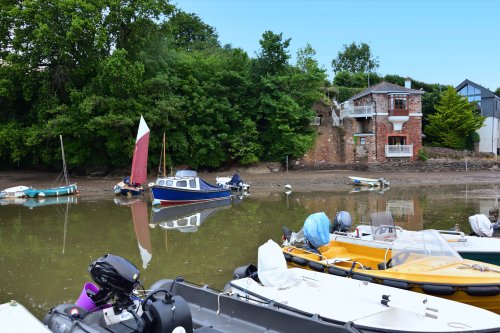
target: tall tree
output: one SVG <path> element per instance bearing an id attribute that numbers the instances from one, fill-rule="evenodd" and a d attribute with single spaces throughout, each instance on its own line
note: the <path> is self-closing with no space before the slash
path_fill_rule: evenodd
<path id="1" fill-rule="evenodd" d="M 378 57 L 374 58 L 371 53 L 370 45 L 363 43 L 357 44 L 353 42 L 349 45 L 343 45 L 343 50 L 339 51 L 337 57 L 332 60 L 332 67 L 334 72 L 337 73 L 342 71 L 346 71 L 351 73 L 364 72 L 371 72 L 379 67 Z"/>
<path id="2" fill-rule="evenodd" d="M 500 87 L 495 90 L 495 95 L 499 96 L 500 98 Z"/>
<path id="3" fill-rule="evenodd" d="M 433 145 L 455 149 L 467 149 L 472 150 L 477 139 L 476 130 L 482 127 L 485 117 L 481 116 L 477 111 L 477 105 L 468 102 L 466 98 L 458 94 L 452 87 L 448 87 L 441 95 L 439 102 L 435 107 L 436 112 L 432 115 L 428 115 L 429 124 L 425 129 L 425 133 Z"/>
<path id="4" fill-rule="evenodd" d="M 259 42 L 261 46 L 261 50 L 258 52 L 256 62 L 256 74 L 263 76 L 267 74 L 273 75 L 276 74 L 281 73 L 288 68 L 290 56 L 287 50 L 290 44 L 291 39 L 283 39 L 282 33 L 276 34 L 271 31 L 266 31 L 262 36 L 262 38 Z"/>
<path id="5" fill-rule="evenodd" d="M 220 47 L 217 34 L 216 29 L 203 22 L 197 15 L 193 13 L 189 14 L 178 10 L 173 15 L 170 20 L 166 22 L 165 26 L 167 34 L 170 38 L 171 44 L 174 48 L 189 51 L 211 48 L 216 48 Z"/>

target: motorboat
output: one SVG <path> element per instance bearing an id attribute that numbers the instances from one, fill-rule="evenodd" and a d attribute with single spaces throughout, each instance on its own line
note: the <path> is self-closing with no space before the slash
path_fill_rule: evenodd
<path id="1" fill-rule="evenodd" d="M 181 279 L 156 281 L 146 292 L 139 281 L 140 271 L 126 259 L 111 254 L 107 254 L 89 265 L 89 272 L 94 282 L 85 283 L 79 296 L 74 304 L 60 304 L 51 309 L 42 322 L 54 333 L 114 332 L 143 333 L 185 332 L 202 333 L 231 333 L 235 332 L 248 333 L 254 332 L 293 333 L 302 333 L 306 331 L 318 333 L 369 333 L 355 329 L 348 324 L 342 325 L 321 319 L 316 316 L 310 316 L 301 311 L 284 309 L 276 304 L 252 301 L 229 293 L 189 283 Z M 478 315 L 478 320 L 484 319 Z"/>
<path id="2" fill-rule="evenodd" d="M 51 331 L 21 304 L 14 300 L 9 301 L 11 302 L 0 304 L 0 331 L 5 332 L 18 332 L 41 333 L 50 333 Z"/>
<path id="3" fill-rule="evenodd" d="M 323 320 L 341 324 L 349 323 L 359 331 L 378 332 L 492 332 L 500 330 L 500 316 L 492 312 L 469 305 L 441 298 L 386 286 L 361 280 L 350 279 L 299 268 L 288 268 L 281 254 L 280 246 L 271 240 L 259 247 L 257 275 L 247 268 L 250 276 L 245 277 L 241 269 L 235 271 L 235 276 L 241 277 L 231 281 L 229 291 L 257 302 L 270 303 L 288 310 L 302 311 L 311 316 L 317 316 Z"/>
<path id="4" fill-rule="evenodd" d="M 119 195 L 134 196 L 144 194 L 144 189 L 142 184 L 147 182 L 147 165 L 150 130 L 141 114 L 133 155 L 131 171 L 131 175 L 124 178 L 125 179 L 114 186 L 114 194 Z"/>
<path id="5" fill-rule="evenodd" d="M 249 192 L 250 188 L 249 184 L 244 182 L 240 177 L 238 173 L 235 173 L 232 177 L 218 176 L 216 178 L 216 184 L 219 186 L 236 191 L 242 191 Z"/>
<path id="6" fill-rule="evenodd" d="M 389 186 L 389 182 L 382 178 L 375 179 L 371 178 L 367 178 L 354 176 L 349 176 L 349 178 L 353 184 L 353 185 L 357 185 L 375 187 L 385 187 Z"/>
<path id="7" fill-rule="evenodd" d="M 0 192 L 0 197 L 1 199 L 22 198 L 27 196 L 25 192 L 23 191 L 31 189 L 29 188 L 31 187 L 24 186 L 20 185 L 22 186 L 17 186 L 5 189 L 1 191 Z"/>
<path id="8" fill-rule="evenodd" d="M 221 200 L 225 200 L 231 197 L 231 190 L 218 186 L 212 185 L 207 182 L 198 176 L 196 171 L 190 170 L 182 170 L 176 172 L 175 176 L 159 177 L 154 184 L 150 184 L 151 194 L 153 201 L 153 205 L 164 205 L 187 204 Z"/>
<path id="9" fill-rule="evenodd" d="M 392 215 L 387 211 L 383 212 L 376 212 L 371 214 L 371 224 L 362 224 L 357 226 L 352 233 L 347 231 L 351 225 L 343 232 L 336 232 L 335 238 L 340 240 L 343 237 L 353 237 L 359 240 L 360 243 L 370 246 L 381 248 L 387 248 L 389 244 L 397 238 L 406 237 L 416 232 L 407 230 L 395 225 Z M 464 232 L 453 229 L 447 230 L 437 230 L 446 241 L 465 259 L 475 260 L 496 265 L 500 265 L 500 238 L 482 237 L 466 235 Z M 486 215 L 477 214 L 468 218 L 473 227 L 475 223 L 480 226 L 476 228 L 478 232 L 485 229 L 489 229 L 492 224 Z"/>
<path id="10" fill-rule="evenodd" d="M 292 237 L 285 237 L 282 249 L 284 257 L 291 266 L 307 268 L 317 271 L 381 284 L 438 296 L 480 307 L 500 314 L 500 266 L 463 259 L 436 230 L 426 230 L 412 233 L 404 237 L 399 237 L 387 243 L 385 247 L 376 247 L 369 241 L 336 233 L 327 235 L 330 224 L 325 214 L 322 219 L 313 219 L 309 216 L 304 225 L 304 242 L 300 242 Z M 308 220 L 313 221 L 308 229 Z"/>

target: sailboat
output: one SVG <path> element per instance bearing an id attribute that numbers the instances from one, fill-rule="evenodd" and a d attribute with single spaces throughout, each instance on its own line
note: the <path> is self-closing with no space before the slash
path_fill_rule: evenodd
<path id="1" fill-rule="evenodd" d="M 39 189 L 31 188 L 24 190 L 25 195 L 31 198 L 52 197 L 68 195 L 78 194 L 77 183 L 70 184 L 66 166 L 64 150 L 62 135 L 60 135 L 61 151 L 62 152 L 63 168 L 62 174 L 63 174 L 65 181 L 65 185 L 63 186 L 44 189 Z"/>
<path id="2" fill-rule="evenodd" d="M 114 193 L 118 195 L 140 195 L 144 193 L 144 187 L 141 185 L 147 181 L 147 170 L 148 150 L 150 130 L 141 114 L 139 126 L 137 134 L 133 157 L 130 177 L 127 177 L 122 181 L 115 185 L 114 189 Z"/>

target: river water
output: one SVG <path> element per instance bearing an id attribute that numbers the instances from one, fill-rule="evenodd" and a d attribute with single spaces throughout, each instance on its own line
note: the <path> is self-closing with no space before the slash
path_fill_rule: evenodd
<path id="1" fill-rule="evenodd" d="M 391 188 L 385 191 L 369 191 L 329 192 L 253 193 L 242 198 L 236 198 L 217 207 L 152 209 L 149 196 L 139 199 L 92 198 L 76 197 L 47 198 L 41 201 L 25 200 L 2 202 L 0 212 L 0 304 L 15 298 L 41 319 L 50 308 L 63 302 L 74 303 L 85 282 L 92 281 L 87 270 L 90 263 L 108 252 L 127 258 L 141 270 L 140 279 L 146 288 L 158 279 L 182 276 L 188 281 L 221 289 L 231 279 L 234 268 L 251 263 L 256 264 L 258 247 L 269 239 L 280 242 L 282 224 L 298 231 L 308 215 L 323 210 L 332 220 L 338 211 L 344 210 L 352 214 L 353 224 L 370 223 L 370 213 L 389 209 L 397 225 L 409 230 L 433 229 L 448 229 L 458 224 L 463 232 L 470 232 L 468 217 L 478 213 L 487 214 L 489 209 L 498 204 L 499 185 L 463 186 L 440 186 Z"/>

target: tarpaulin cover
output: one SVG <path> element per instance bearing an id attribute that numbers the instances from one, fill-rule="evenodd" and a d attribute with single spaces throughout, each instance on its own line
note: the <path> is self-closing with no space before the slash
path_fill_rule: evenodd
<path id="1" fill-rule="evenodd" d="M 303 230 L 306 237 L 309 242 L 316 248 L 326 245 L 329 241 L 329 230 L 330 222 L 328 216 L 323 212 L 311 214 L 305 221 Z"/>
<path id="2" fill-rule="evenodd" d="M 215 186 L 208 183 L 202 179 L 200 177 L 200 190 L 205 190 L 209 191 L 214 190 L 221 190 L 221 187 L 219 186 Z"/>

